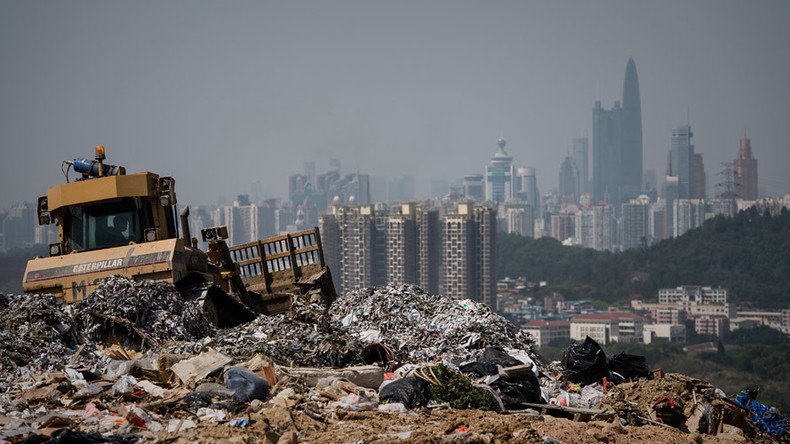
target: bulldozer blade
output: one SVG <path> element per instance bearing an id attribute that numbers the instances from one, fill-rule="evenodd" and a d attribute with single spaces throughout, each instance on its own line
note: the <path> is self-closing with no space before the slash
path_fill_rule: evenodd
<path id="1" fill-rule="evenodd" d="M 201 290 L 199 298 L 203 300 L 203 309 L 205 317 L 215 326 L 219 328 L 231 328 L 251 321 L 258 316 L 248 309 L 240 302 L 215 285 L 211 285 Z"/>
<path id="2" fill-rule="evenodd" d="M 248 308 L 254 312 L 267 315 L 272 315 L 288 311 L 290 308 L 295 297 L 292 293 L 282 293 L 262 294 L 252 291 L 248 291 L 247 296 Z"/>

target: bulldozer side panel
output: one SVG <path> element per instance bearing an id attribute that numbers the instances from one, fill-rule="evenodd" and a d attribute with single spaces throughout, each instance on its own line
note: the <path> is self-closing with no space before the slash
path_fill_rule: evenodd
<path id="1" fill-rule="evenodd" d="M 101 250 L 77 253 L 51 257 L 31 259 L 28 263 L 23 283 L 23 287 L 26 292 L 43 293 L 53 293 L 63 298 L 64 302 L 75 302 L 91 294 L 101 280 L 112 275 L 119 275 L 137 279 L 151 279 L 171 282 L 175 282 L 188 273 L 188 263 L 200 263 L 198 255 L 184 249 L 184 242 L 180 239 L 171 239 L 161 241 L 117 247 Z"/>

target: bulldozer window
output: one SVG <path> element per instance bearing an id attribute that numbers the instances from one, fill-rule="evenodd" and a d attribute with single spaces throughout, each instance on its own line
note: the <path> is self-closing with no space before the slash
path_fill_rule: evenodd
<path id="1" fill-rule="evenodd" d="M 142 199 L 129 198 L 118 201 L 79 207 L 71 207 L 64 222 L 65 233 L 68 237 L 68 250 L 73 251 L 81 251 L 99 249 L 125 245 L 134 242 L 139 243 L 143 242 L 143 233 L 145 229 L 151 226 L 151 212 L 149 203 Z"/>

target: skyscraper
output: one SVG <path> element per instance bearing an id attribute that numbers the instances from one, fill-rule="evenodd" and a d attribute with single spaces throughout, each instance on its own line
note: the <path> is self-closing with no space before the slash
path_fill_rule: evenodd
<path id="1" fill-rule="evenodd" d="M 513 191 L 512 187 L 513 181 L 513 173 L 512 158 L 505 150 L 506 142 L 502 137 L 497 142 L 499 149 L 491 158 L 490 162 L 485 171 L 485 200 L 501 203 L 513 196 Z"/>
<path id="2" fill-rule="evenodd" d="M 516 174 L 514 190 L 515 197 L 532 205 L 533 217 L 537 219 L 541 218 L 540 194 L 537 186 L 536 173 L 534 168 L 530 167 L 526 167 L 522 168 L 518 168 Z"/>
<path id="3" fill-rule="evenodd" d="M 609 110 L 603 108 L 600 101 L 596 101 L 593 110 L 593 199 L 596 203 L 604 201 L 615 202 L 619 200 L 621 152 L 621 143 L 622 109 L 619 101 L 615 101 L 614 107 Z"/>
<path id="4" fill-rule="evenodd" d="M 618 205 L 621 201 L 637 197 L 640 193 L 642 186 L 643 147 L 642 142 L 641 103 L 638 79 L 635 63 L 632 58 L 628 59 L 625 73 L 622 104 L 616 100 L 613 108 L 609 110 L 603 108 L 600 101 L 596 101 L 593 110 L 593 197 L 595 202 L 607 201 Z"/>
<path id="5" fill-rule="evenodd" d="M 580 192 L 580 177 L 577 166 L 570 155 L 567 155 L 560 167 L 559 174 L 559 193 L 561 198 L 567 202 L 578 203 Z"/>
<path id="6" fill-rule="evenodd" d="M 737 159 L 735 159 L 736 189 L 737 196 L 747 200 L 753 200 L 757 199 L 758 195 L 757 181 L 758 177 L 757 170 L 757 159 L 753 157 L 749 138 L 744 137 L 740 141 L 739 153 Z"/>
<path id="7" fill-rule="evenodd" d="M 643 144 L 642 135 L 641 104 L 638 77 L 634 60 L 629 58 L 626 69 L 624 80 L 622 111 L 622 122 L 621 163 L 621 181 L 622 189 L 620 195 L 621 199 L 629 199 L 636 198 L 640 193 L 642 188 L 643 166 Z"/>
<path id="8" fill-rule="evenodd" d="M 579 175 L 580 191 L 583 193 L 590 192 L 589 173 L 588 148 L 588 137 L 582 138 L 573 138 L 573 148 L 572 157 L 578 171 Z"/>
<path id="9" fill-rule="evenodd" d="M 693 197 L 693 175 L 694 153 L 694 147 L 691 142 L 693 135 L 689 124 L 677 127 L 672 131 L 671 148 L 670 175 L 678 178 L 678 198 L 683 199 L 688 199 Z"/>
<path id="10" fill-rule="evenodd" d="M 703 157 L 701 153 L 696 153 L 693 155 L 692 178 L 692 198 L 697 199 L 706 199 L 706 177 L 704 168 Z"/>

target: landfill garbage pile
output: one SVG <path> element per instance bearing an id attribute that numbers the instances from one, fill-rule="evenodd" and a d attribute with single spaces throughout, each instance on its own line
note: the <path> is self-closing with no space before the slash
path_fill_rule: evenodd
<path id="1" fill-rule="evenodd" d="M 170 353 L 197 353 L 209 347 L 215 348 L 222 353 L 238 359 L 245 359 L 257 354 L 266 355 L 279 364 L 293 366 L 338 367 L 359 364 L 363 361 L 361 353 L 364 346 L 359 340 L 342 332 L 321 331 L 316 327 L 320 325 L 292 319 L 288 312 L 272 316 L 260 316 L 248 323 L 237 327 L 220 331 L 217 335 L 209 340 L 196 341 L 172 345 L 165 350 Z"/>
<path id="2" fill-rule="evenodd" d="M 359 290 L 347 293 L 338 298 L 329 309 L 332 327 L 357 337 L 366 343 L 381 343 L 391 351 L 397 361 L 410 363 L 448 361 L 457 363 L 479 359 L 486 347 L 499 346 L 528 354 L 533 344 L 533 339 L 485 305 L 466 299 L 460 300 L 429 294 L 417 286 L 404 285 Z"/>
<path id="3" fill-rule="evenodd" d="M 180 300 L 170 285 L 110 278 L 95 296 L 68 308 L 45 296 L 0 296 L 0 363 L 0 442 L 32 442 L 212 442 L 232 438 L 244 442 L 368 442 L 375 438 L 385 441 L 552 442 L 715 441 L 787 441 L 786 418 L 774 408 L 759 403 L 752 392 L 730 398 L 707 382 L 650 368 L 644 357 L 620 353 L 611 357 L 592 339 L 570 345 L 562 362 L 541 364 L 531 353 L 532 340 L 482 304 L 430 295 L 413 286 L 393 286 L 346 293 L 329 306 L 297 302 L 288 313 L 261 317 L 232 329 L 210 329 L 193 302 Z"/>
<path id="4" fill-rule="evenodd" d="M 58 363 L 64 363 L 64 357 L 72 354 L 78 341 L 78 334 L 74 327 L 73 318 L 65 313 L 63 305 L 53 296 L 22 295 L 3 296 L 4 303 L 0 305 L 0 375 L 0 379 L 22 366 L 31 366 L 37 368 L 47 368 Z"/>
<path id="5" fill-rule="evenodd" d="M 289 312 L 271 316 L 261 316 L 246 324 L 221 331 L 209 341 L 197 341 L 173 345 L 166 350 L 171 353 L 195 353 L 210 347 L 235 358 L 245 359 L 257 353 L 264 354 L 279 364 L 293 366 L 338 367 L 374 363 L 391 363 L 451 362 L 456 364 L 478 359 L 486 347 L 494 345 L 504 347 L 522 357 L 522 363 L 531 362 L 537 358 L 531 353 L 532 339 L 485 305 L 469 300 L 459 300 L 428 294 L 417 286 L 403 285 L 360 290 L 347 293 L 337 298 L 328 309 L 319 304 L 296 303 Z"/>
<path id="6" fill-rule="evenodd" d="M 202 309 L 196 301 L 186 301 L 169 283 L 146 280 L 135 281 L 122 277 L 110 277 L 103 281 L 90 296 L 73 305 L 74 319 L 79 324 L 84 338 L 94 341 L 104 341 L 108 336 L 120 334 L 127 342 L 125 346 L 141 345 L 145 349 L 146 342 L 152 347 L 168 341 L 185 341 L 198 339 L 215 335 L 214 330 L 204 316 Z"/>

